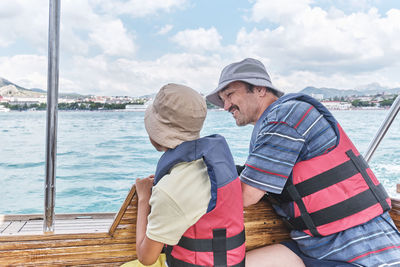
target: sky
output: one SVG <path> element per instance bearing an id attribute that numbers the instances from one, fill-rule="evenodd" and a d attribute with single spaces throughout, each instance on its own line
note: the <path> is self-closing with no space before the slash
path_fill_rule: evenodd
<path id="1" fill-rule="evenodd" d="M 173 82 L 187 85 L 206 95 L 216 87 L 222 68 L 228 64 L 250 57 L 258 59 L 265 64 L 274 85 L 285 92 L 296 92 L 308 86 L 347 89 L 358 88 L 374 82 L 389 88 L 400 87 L 400 1 L 394 0 L 168 0 L 61 0 L 60 66 L 59 92 L 115 96 L 139 96 L 155 93 L 165 84 Z M 38 0 L 0 0 L 0 76 L 25 88 L 47 89 L 48 1 Z"/>

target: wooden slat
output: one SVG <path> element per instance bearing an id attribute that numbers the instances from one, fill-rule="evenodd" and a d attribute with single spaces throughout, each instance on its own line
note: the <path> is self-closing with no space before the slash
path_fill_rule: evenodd
<path id="1" fill-rule="evenodd" d="M 263 199 L 256 204 L 251 206 L 244 209 L 244 215 L 246 235 L 246 250 L 248 251 L 260 247 L 281 242 L 289 239 L 289 230 L 285 228 L 285 227 L 282 221 L 275 212 L 269 202 Z"/>
<path id="2" fill-rule="evenodd" d="M 89 225 L 90 226 L 85 225 L 87 226 L 76 227 L 78 226 L 70 226 L 60 227 L 53 233 L 58 234 L 60 234 L 66 231 L 76 231 L 77 233 L 81 233 L 85 231 L 92 232 L 107 232 L 109 227 L 108 226 L 108 225 L 94 227 Z M 43 225 L 39 225 L 41 226 L 37 226 L 23 227 L 18 233 L 34 232 L 37 234 L 43 234 Z"/>
<path id="3" fill-rule="evenodd" d="M 51 264 L 55 265 L 60 263 L 69 262 L 74 263 L 73 265 L 84 263 L 88 263 L 93 260 L 100 258 L 108 258 L 108 260 L 117 259 L 122 256 L 123 257 L 131 256 L 132 258 L 136 256 L 135 251 L 135 247 L 130 244 L 117 244 L 115 245 L 89 246 L 82 246 L 65 248 L 45 249 L 28 250 L 14 251 L 0 252 L 0 257 L 1 261 L 6 262 L 11 265 L 15 264 L 28 263 L 36 266 L 43 264 Z"/>
<path id="4" fill-rule="evenodd" d="M 79 264 L 79 267 L 93 266 L 94 265 L 97 267 L 119 267 L 123 264 L 129 261 L 133 260 L 133 258 L 129 256 L 127 257 L 120 257 L 119 256 L 118 261 L 106 263 L 104 263 L 104 259 L 97 259 L 94 261 L 90 261 L 89 263 L 85 264 Z M 117 260 L 116 258 L 115 260 Z"/>
<path id="5" fill-rule="evenodd" d="M 128 250 L 135 249 L 131 244 L 119 243 L 112 243 L 94 244 L 90 244 L 83 243 L 82 245 L 74 246 L 52 247 L 52 249 L 44 248 L 22 249 L 7 251 L 0 251 L 0 258 L 10 257 L 31 257 L 31 255 L 36 254 L 36 256 L 40 255 L 42 258 L 46 255 L 54 256 L 61 255 L 68 255 L 76 253 L 82 253 L 107 251 Z"/>
<path id="6" fill-rule="evenodd" d="M 22 241 L 4 242 L 0 244 L 0 251 L 13 250 L 26 250 L 30 249 L 51 248 L 70 247 L 86 245 L 93 245 L 114 244 L 135 243 L 135 238 L 125 238 L 127 239 L 119 238 L 102 238 L 80 239 L 74 239 L 70 239 L 58 240 L 52 240 Z"/>
<path id="7" fill-rule="evenodd" d="M 108 225 L 108 226 L 114 221 L 111 219 L 75 219 L 73 220 L 56 220 L 55 222 L 56 226 L 62 226 L 75 224 L 78 225 Z M 43 220 L 32 220 L 34 221 L 29 220 L 28 222 L 27 220 L 27 224 L 32 225 L 38 225 L 42 224 L 43 226 Z"/>
<path id="8" fill-rule="evenodd" d="M 18 236 L 18 235 L 14 236 L 8 235 L 0 236 L 0 242 L 21 241 L 28 241 L 49 240 L 53 240 L 58 241 L 56 240 L 71 239 L 80 239 L 101 238 L 105 238 L 109 237 L 108 233 L 90 233 L 84 234 L 78 233 L 80 234 L 48 234 L 42 235 L 44 234 L 36 235 L 38 234 L 30 235 L 22 235 Z"/>
<path id="9" fill-rule="evenodd" d="M 21 229 L 26 223 L 26 221 L 13 221 L 8 227 L 3 230 L 1 234 L 3 235 L 10 234 L 18 233 Z"/>
<path id="10" fill-rule="evenodd" d="M 109 227 L 109 225 L 65 225 L 61 227 L 59 226 L 55 232 L 56 233 L 61 232 L 65 230 L 76 230 L 80 232 L 84 229 L 88 229 L 89 230 L 107 232 Z M 39 225 L 34 224 L 36 225 L 25 225 L 20 231 L 20 232 L 29 231 L 34 231 L 43 232 L 43 224 Z"/>
<path id="11" fill-rule="evenodd" d="M 97 221 L 89 222 L 79 222 L 69 221 L 69 223 L 64 222 L 55 224 L 57 225 L 57 229 L 63 229 L 80 228 L 84 227 L 89 228 L 96 228 L 100 227 L 101 228 L 105 227 L 108 229 L 111 222 L 110 221 L 106 222 L 95 222 Z M 42 227 L 43 229 L 43 222 L 39 221 L 40 222 L 33 222 L 27 221 L 24 227 L 25 228 L 38 228 Z"/>
<path id="12" fill-rule="evenodd" d="M 112 219 L 75 219 L 73 220 L 70 219 L 66 220 L 55 220 L 55 233 L 69 233 L 74 232 L 78 233 L 91 232 L 107 232 L 112 222 Z M 12 222 L 0 235 L 9 234 L 19 234 L 23 233 L 27 234 L 28 231 L 31 234 L 43 234 L 43 220 L 30 220 L 23 223 L 22 227 L 18 227 L 22 221 Z"/>
<path id="13" fill-rule="evenodd" d="M 109 234 L 112 236 L 115 232 L 115 231 L 126 211 L 128 207 L 131 207 L 132 209 L 132 199 L 133 201 L 135 194 L 136 196 L 136 190 L 135 185 L 133 185 L 130 190 L 127 197 L 126 198 L 119 211 L 115 217 L 114 221 L 110 227 L 109 232 Z"/>
<path id="14" fill-rule="evenodd" d="M 72 214 L 56 214 L 55 216 L 55 220 L 80 219 L 114 219 L 115 213 L 74 213 Z M 44 218 L 43 214 L 19 214 L 15 215 L 1 215 L 1 219 L 4 221 L 25 220 L 43 220 Z"/>
<path id="15" fill-rule="evenodd" d="M 0 227 L 0 235 L 11 223 L 11 221 L 5 221 L 7 222 L 2 222 L 1 226 Z"/>
<path id="16" fill-rule="evenodd" d="M 102 231 L 95 229 L 84 229 L 78 230 L 80 229 L 75 229 L 67 230 L 69 229 L 65 229 L 63 230 L 57 230 L 59 231 L 52 233 L 55 234 L 62 235 L 77 234 L 81 234 L 100 233 L 106 233 L 108 229 L 106 229 L 103 231 Z M 12 235 L 18 236 L 25 235 L 43 235 L 43 232 L 37 231 L 38 230 L 33 230 L 31 231 L 22 231 Z"/>
<path id="17" fill-rule="evenodd" d="M 398 199 L 392 199 L 392 211 L 391 209 L 390 214 L 392 218 L 398 229 L 400 229 L 400 200 Z"/>

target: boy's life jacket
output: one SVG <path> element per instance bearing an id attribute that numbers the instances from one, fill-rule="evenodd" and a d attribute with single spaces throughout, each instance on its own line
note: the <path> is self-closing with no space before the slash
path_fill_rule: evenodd
<path id="1" fill-rule="evenodd" d="M 245 262 L 245 237 L 241 185 L 231 153 L 224 137 L 217 135 L 212 135 L 192 141 L 185 142 L 181 144 L 174 149 L 169 149 L 163 154 L 158 163 L 155 175 L 154 184 L 156 184 L 177 164 L 181 162 L 190 162 L 202 158 L 207 167 L 208 174 L 211 184 L 211 199 L 208 206 L 207 213 L 203 215 L 200 219 L 185 232 L 176 246 L 166 246 L 167 262 L 170 267 L 181 266 L 244 266 Z"/>
<path id="2" fill-rule="evenodd" d="M 325 236 L 339 232 L 364 223 L 380 215 L 391 208 L 390 198 L 369 167 L 367 163 L 329 111 L 318 101 L 306 95 L 300 94 L 285 95 L 283 101 L 296 100 L 307 102 L 316 108 L 327 120 L 335 131 L 338 138 L 337 146 L 325 154 L 306 160 L 300 161 L 295 164 L 290 178 L 287 183 L 281 195 L 288 196 L 293 205 L 294 215 L 288 219 L 284 219 L 292 229 L 301 230 L 312 236 Z"/>

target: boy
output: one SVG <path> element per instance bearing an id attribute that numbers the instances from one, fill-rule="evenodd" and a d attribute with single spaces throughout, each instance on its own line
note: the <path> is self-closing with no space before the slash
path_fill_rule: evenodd
<path id="1" fill-rule="evenodd" d="M 168 84 L 160 89 L 152 105 L 147 108 L 145 115 L 145 125 L 150 141 L 156 150 L 164 152 L 158 163 L 155 175 L 136 180 L 136 187 L 138 199 L 137 232 L 136 240 L 137 254 L 140 262 L 147 265 L 154 264 L 165 246 L 168 266 L 244 266 L 245 246 L 244 237 L 243 208 L 240 182 L 232 156 L 224 138 L 218 134 L 200 138 L 199 134 L 206 116 L 207 108 L 205 101 L 202 96 L 192 89 L 186 86 L 175 84 Z"/>

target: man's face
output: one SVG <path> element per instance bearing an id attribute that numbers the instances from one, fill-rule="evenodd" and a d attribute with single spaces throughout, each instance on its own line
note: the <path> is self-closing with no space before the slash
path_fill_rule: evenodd
<path id="1" fill-rule="evenodd" d="M 255 124 L 258 119 L 259 111 L 259 99 L 256 91 L 258 89 L 254 88 L 253 92 L 249 92 L 246 84 L 237 81 L 228 85 L 228 87 L 224 90 L 219 93 L 219 97 L 221 98 L 224 103 L 224 109 L 232 114 L 238 126 L 243 126 L 249 124 Z"/>

